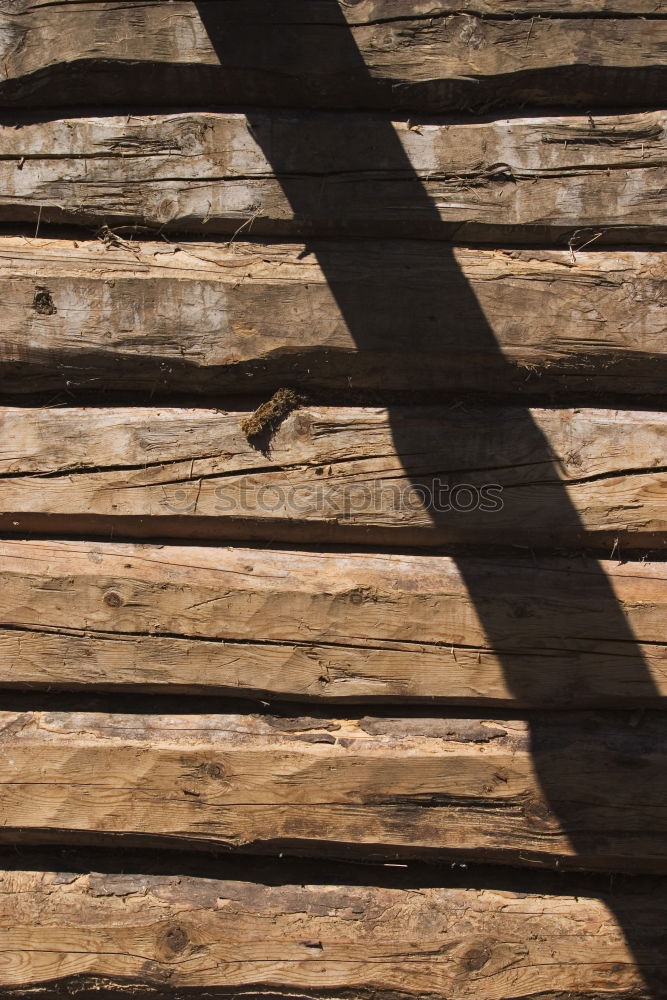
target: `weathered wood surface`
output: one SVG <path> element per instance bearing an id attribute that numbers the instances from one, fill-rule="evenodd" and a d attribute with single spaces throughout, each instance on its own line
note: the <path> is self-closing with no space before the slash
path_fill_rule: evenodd
<path id="1" fill-rule="evenodd" d="M 248 414 L 207 409 L 135 407 L 0 408 L 0 529 L 14 533 L 58 531 L 129 537 L 178 537 L 327 543 L 430 546 L 461 543 L 593 548 L 603 554 L 662 547 L 667 539 L 666 471 L 667 413 L 639 411 L 465 407 L 336 408 L 305 405 L 288 415 L 270 440 L 248 440 L 242 426 Z"/>
<path id="2" fill-rule="evenodd" d="M 129 845 L 371 859 L 421 858 L 500 862 L 514 865 L 662 873 L 667 871 L 667 731 L 662 714 L 646 715 L 638 726 L 628 725 L 628 714 L 589 716 L 579 713 L 537 716 L 529 722 L 449 718 L 299 718 L 294 716 L 109 714 L 90 712 L 1 712 L 0 719 L 4 763 L 0 776 L 1 840 L 6 842 L 116 844 L 120 836 Z"/>
<path id="3" fill-rule="evenodd" d="M 0 101 L 6 106 L 212 103 L 336 107 L 388 107 L 430 110 L 481 108 L 501 104 L 570 104 L 582 107 L 643 105 L 647 99 L 658 100 L 665 81 L 666 10 L 663 0 L 616 0 L 595 2 L 484 0 L 463 3 L 383 2 L 344 4 L 329 0 L 190 2 L 157 0 L 131 5 L 73 0 L 53 4 L 32 0 L 5 0 L 1 6 L 2 70 Z"/>
<path id="4" fill-rule="evenodd" d="M 660 707 L 667 692 L 667 575 L 663 564 L 551 559 L 482 559 L 339 553 L 50 541 L 4 541 L 0 544 L 0 683 L 2 687 L 204 693 L 311 701 L 436 701 L 465 705 L 532 707 Z"/>
<path id="5" fill-rule="evenodd" d="M 551 17 L 558 14 L 564 18 L 580 17 L 584 15 L 608 16 L 613 15 L 655 17 L 667 14 L 667 3 L 663 0 L 434 0 L 356 0 L 351 4 L 341 7 L 348 24 L 361 26 L 366 23 L 386 19 L 405 18 L 407 14 L 429 20 L 434 17 L 465 13 L 491 18 L 510 15 L 515 18 L 528 17 Z M 332 10 L 321 5 L 317 16 Z M 47 4 L 50 0 L 32 0 L 36 4 Z M 300 10 L 316 9 L 312 2 Z"/>
<path id="6" fill-rule="evenodd" d="M 459 240 L 560 243 L 563 247 L 589 242 L 662 242 L 667 231 L 667 216 L 662 195 L 667 182 L 667 111 L 627 115 L 466 120 L 417 125 L 369 114 L 265 113 L 192 113 L 135 116 L 85 117 L 42 122 L 25 117 L 0 126 L 0 223 L 29 223 L 32 231 L 45 223 L 145 225 L 154 229 L 234 234 L 243 226 L 243 235 L 351 235 L 455 237 Z"/>
<path id="7" fill-rule="evenodd" d="M 296 381 L 302 388 L 431 391 L 437 390 L 548 393 L 561 390 L 664 394 L 667 381 L 665 325 L 667 254 L 648 251 L 583 252 L 452 248 L 449 252 L 430 242 L 392 242 L 281 244 L 262 242 L 134 242 L 106 249 L 99 240 L 77 241 L 0 237 L 0 391 L 7 394 L 58 390 L 126 390 L 152 393 L 189 392 L 208 394 L 272 391 Z"/>
<path id="8" fill-rule="evenodd" d="M 244 881 L 141 875 L 13 871 L 0 874 L 0 923 L 3 946 L 0 986 L 7 997 L 28 989 L 31 996 L 54 995 L 69 987 L 80 997 L 107 989 L 142 995 L 217 996 L 239 988 L 273 996 L 322 998 L 331 996 L 430 997 L 451 1000 L 554 1000 L 565 995 L 638 1000 L 647 997 L 642 965 L 649 961 L 656 977 L 667 967 L 654 930 L 665 923 L 665 890 L 641 893 L 619 888 L 609 900 L 566 894 L 564 888 L 558 896 L 502 890 L 425 887 L 416 891 L 388 887 L 295 885 L 271 886 Z M 626 943 L 623 925 L 633 922 L 633 948 Z"/>

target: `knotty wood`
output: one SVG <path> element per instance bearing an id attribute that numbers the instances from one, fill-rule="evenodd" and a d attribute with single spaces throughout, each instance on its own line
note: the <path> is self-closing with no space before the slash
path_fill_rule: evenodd
<path id="1" fill-rule="evenodd" d="M 403 235 L 514 242 L 539 241 L 579 246 L 591 240 L 661 242 L 667 229 L 661 195 L 667 180 L 666 111 L 627 115 L 449 121 L 418 125 L 374 115 L 274 113 L 230 114 L 203 113 L 136 116 L 85 117 L 43 122 L 17 119 L 0 127 L 0 222 L 25 223 L 128 224 L 201 233 L 236 233 L 241 226 L 255 234 Z"/>
<path id="2" fill-rule="evenodd" d="M 664 84 L 665 23 L 664 0 L 593 0 L 589 2 L 486 0 L 463 3 L 385 3 L 374 0 L 354 5 L 302 0 L 287 2 L 192 2 L 158 0 L 126 7 L 114 3 L 71 0 L 54 5 L 35 0 L 4 0 L 0 22 L 3 75 L 0 100 L 6 106 L 214 103 L 330 107 L 394 107 L 436 111 L 504 104 L 574 104 L 581 107 L 641 105 L 659 95 Z"/>
<path id="3" fill-rule="evenodd" d="M 48 541 L 5 541 L 0 544 L 0 684 L 5 687 L 205 693 L 313 701 L 437 701 L 455 704 L 550 708 L 659 706 L 667 693 L 666 658 L 667 586 L 663 564 L 545 559 L 483 559 L 317 552 Z"/>
<path id="4" fill-rule="evenodd" d="M 4 943 L 0 985 L 7 996 L 25 988 L 38 996 L 54 994 L 68 986 L 84 997 L 101 989 L 186 995 L 213 995 L 240 988 L 281 996 L 331 997 L 353 991 L 357 996 L 396 997 L 436 997 L 448 1000 L 551 1000 L 570 993 L 596 997 L 646 997 L 641 961 L 648 960 L 657 977 L 666 964 L 654 937 L 665 916 L 665 893 L 616 889 L 612 900 L 568 895 L 564 887 L 557 896 L 489 889 L 441 888 L 400 889 L 370 886 L 263 885 L 250 882 L 167 876 L 12 871 L 0 873 L 0 924 Z M 634 954 L 624 939 L 624 923 L 632 921 Z"/>
<path id="5" fill-rule="evenodd" d="M 8 394 L 80 389 L 87 391 L 126 389 L 158 396 L 162 392 L 271 392 L 296 380 L 301 387 L 335 389 L 551 392 L 558 390 L 663 393 L 667 382 L 667 354 L 664 341 L 665 254 L 647 251 L 508 251 L 456 248 L 449 253 L 431 243 L 393 242 L 278 244 L 267 242 L 128 242 L 108 249 L 98 240 L 81 241 L 0 237 L 0 298 L 4 304 L 0 338 L 0 391 Z M 346 304 L 354 300 L 363 320 L 364 341 L 356 343 L 360 331 Z"/>
<path id="6" fill-rule="evenodd" d="M 454 542 L 509 545 L 593 547 L 606 553 L 663 546 L 666 536 L 665 514 L 667 414 L 642 411 L 452 407 L 338 408 L 305 405 L 285 419 L 271 440 L 249 441 L 242 428 L 246 414 L 187 408 L 1 408 L 0 527 L 7 532 L 52 531 L 152 537 L 224 538 L 432 546 Z"/>
<path id="7" fill-rule="evenodd" d="M 373 859 L 418 858 L 498 861 L 517 865 L 667 872 L 667 732 L 661 715 L 644 717 L 639 727 L 629 726 L 627 712 L 611 717 L 564 713 L 526 722 L 430 718 L 306 718 L 239 715 L 110 715 L 93 712 L 0 712 L 4 759 L 0 779 L 3 841 L 113 844 L 120 835 L 130 844 L 289 854 Z"/>

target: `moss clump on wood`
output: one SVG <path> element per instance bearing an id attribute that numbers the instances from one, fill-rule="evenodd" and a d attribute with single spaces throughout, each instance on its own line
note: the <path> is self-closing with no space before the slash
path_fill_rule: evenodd
<path id="1" fill-rule="evenodd" d="M 262 404 L 247 418 L 240 425 L 246 437 L 250 440 L 261 438 L 271 435 L 288 415 L 307 401 L 305 396 L 287 388 L 281 388 L 266 402 Z"/>

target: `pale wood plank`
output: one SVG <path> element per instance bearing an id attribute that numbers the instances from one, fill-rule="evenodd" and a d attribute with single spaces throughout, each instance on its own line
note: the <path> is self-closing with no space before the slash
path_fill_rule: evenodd
<path id="1" fill-rule="evenodd" d="M 205 693 L 312 701 L 417 702 L 545 708 L 661 706 L 667 691 L 665 635 L 667 631 L 667 583 L 663 564 L 546 559 L 485 559 L 295 551 L 6 540 L 0 546 L 0 683 L 3 687 Z"/>
<path id="2" fill-rule="evenodd" d="M 258 111 L 247 114 L 210 112 L 135 116 L 83 117 L 43 122 L 20 118 L 0 126 L 0 221 L 16 223 L 139 224 L 153 229 L 234 234 L 242 226 L 257 235 L 429 236 L 459 240 L 556 243 L 565 249 L 569 242 L 662 242 L 667 230 L 662 195 L 667 176 L 667 111 L 641 114 L 439 121 L 418 125 L 367 114 L 324 115 Z"/>
<path id="3" fill-rule="evenodd" d="M 392 408 L 304 406 L 288 415 L 270 440 L 249 440 L 243 428 L 248 414 L 174 407 L 0 408 L 0 528 L 14 533 L 26 531 L 109 534 L 131 537 L 180 537 L 378 545 L 513 544 L 545 548 L 586 546 L 608 553 L 662 547 L 667 537 L 665 494 L 667 416 L 663 412 L 482 407 Z"/>
<path id="4" fill-rule="evenodd" d="M 607 391 L 632 394 L 664 393 L 667 377 L 664 329 L 666 254 L 652 251 L 537 251 L 454 248 L 448 253 L 439 245 L 401 241 L 346 243 L 277 244 L 269 242 L 128 242 L 115 249 L 95 240 L 81 241 L 0 237 L 0 297 L 4 305 L 0 337 L 0 391 L 5 392 L 128 390 L 138 392 L 259 393 L 297 382 L 300 388 L 334 390 L 477 391 L 531 393 Z"/>

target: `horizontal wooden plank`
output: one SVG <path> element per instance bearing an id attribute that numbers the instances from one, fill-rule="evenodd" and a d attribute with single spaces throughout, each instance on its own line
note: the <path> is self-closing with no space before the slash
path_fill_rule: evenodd
<path id="1" fill-rule="evenodd" d="M 73 542 L 5 540 L 0 545 L 0 679 L 1 687 L 207 693 L 300 701 L 435 701 L 461 705 L 500 705 L 518 707 L 661 707 L 667 692 L 667 575 L 663 564 L 552 559 L 487 559 L 294 551 Z"/>
<path id="2" fill-rule="evenodd" d="M 556 104 L 640 106 L 664 87 L 665 0 L 549 0 L 467 0 L 463 3 L 385 2 L 345 3 L 327 0 L 193 2 L 154 0 L 128 7 L 111 2 L 66 0 L 55 5 L 33 0 L 4 0 L 1 10 L 3 76 L 0 99 L 5 106 L 46 106 L 94 104 L 268 104 L 289 106 L 422 108 L 434 111 L 496 105 Z"/>
<path id="3" fill-rule="evenodd" d="M 251 539 L 298 542 L 429 546 L 462 543 L 591 548 L 604 553 L 662 547 L 667 539 L 666 472 L 667 413 L 605 410 L 445 407 L 343 408 L 306 405 L 286 417 L 272 438 L 247 438 L 244 427 L 248 414 L 185 408 L 32 408 L 0 408 L 0 529 L 14 533 L 59 531 L 116 536 Z"/>
<path id="4" fill-rule="evenodd" d="M 511 15 L 516 18 L 536 17 L 541 18 L 559 15 L 564 18 L 582 17 L 586 15 L 608 16 L 613 15 L 630 16 L 659 17 L 667 14 L 667 3 L 663 0 L 434 0 L 356 0 L 356 2 L 342 9 L 348 24 L 360 26 L 368 22 L 403 18 L 407 15 L 427 19 L 434 17 L 465 13 L 493 18 Z M 329 12 L 330 19 L 331 6 L 320 4 L 317 14 L 318 18 Z M 304 13 L 309 7 L 315 10 L 316 6 L 312 3 L 302 5 L 299 13 Z M 47 5 L 51 0 L 32 0 L 32 7 L 40 4 Z"/>
<path id="5" fill-rule="evenodd" d="M 35 996 L 55 995 L 69 986 L 81 997 L 100 990 L 186 996 L 220 996 L 232 989 L 281 997 L 303 996 L 313 998 L 356 996 L 440 998 L 444 1000 L 552 1000 L 571 993 L 596 999 L 644 995 L 644 965 L 650 963 L 649 981 L 665 975 L 665 960 L 654 937 L 665 918 L 664 889 L 639 892 L 623 887 L 606 898 L 567 895 L 563 887 L 557 896 L 505 890 L 421 887 L 417 890 L 359 885 L 265 885 L 247 881 L 167 876 L 10 871 L 0 874 L 0 923 L 4 945 L 0 984 L 6 997 L 25 989 Z"/>
<path id="6" fill-rule="evenodd" d="M 612 16 L 658 18 L 667 14 L 667 0 L 356 0 L 352 3 L 343 3 L 339 0 L 283 0 L 279 7 L 267 0 L 200 0 L 196 3 L 185 0 L 161 0 L 163 7 L 166 2 L 173 4 L 175 17 L 180 16 L 183 7 L 218 5 L 221 13 L 227 10 L 233 23 L 261 12 L 271 24 L 298 25 L 319 24 L 336 25 L 341 23 L 341 13 L 349 27 L 359 27 L 378 22 L 416 18 L 429 20 L 464 13 L 492 18 L 510 15 L 516 18 L 539 17 L 579 18 L 588 15 L 599 17 Z M 19 14 L 26 16 L 51 6 L 53 0 L 0 0 L 0 10 L 4 15 Z M 112 6 L 107 0 L 62 0 L 64 12 L 73 13 L 75 3 L 90 15 L 92 9 Z M 148 6 L 160 7 L 160 0 L 148 0 Z"/>
<path id="7" fill-rule="evenodd" d="M 0 776 L 1 840 L 24 843 L 119 843 L 180 848 L 391 860 L 406 858 L 490 861 L 516 865 L 664 873 L 667 869 L 667 729 L 662 713 L 645 716 L 638 728 L 628 725 L 628 714 L 588 716 L 579 713 L 536 716 L 530 722 L 448 718 L 299 718 L 294 716 L 208 715 L 113 715 L 91 712 L 2 712 L 0 718 L 4 755 Z"/>
<path id="8" fill-rule="evenodd" d="M 159 230 L 244 234 L 422 236 L 468 240 L 560 242 L 561 246 L 608 241 L 663 242 L 667 227 L 662 192 L 667 182 L 667 111 L 628 115 L 435 121 L 419 125 L 370 114 L 238 113 L 194 113 L 134 116 L 86 117 L 49 121 L 19 119 L 0 125 L 0 222 L 30 224 L 32 236 L 40 223 L 139 224 Z"/>
<path id="9" fill-rule="evenodd" d="M 0 334 L 0 392 L 7 394 L 122 388 L 158 396 L 167 392 L 229 393 L 273 391 L 295 381 L 303 388 L 333 390 L 505 391 L 536 393 L 606 391 L 636 394 L 665 392 L 667 373 L 664 318 L 667 253 L 646 251 L 548 251 L 451 248 L 409 241 L 289 244 L 265 242 L 131 242 L 51 240 L 0 237 L 0 298 L 4 304 Z"/>
<path id="10" fill-rule="evenodd" d="M 603 563 L 560 560 L 453 560 L 443 557 L 285 552 L 246 549 L 168 548 L 71 542 L 4 542 L 0 554 L 1 603 L 0 684 L 11 686 L 132 688 L 334 700 L 414 700 L 435 698 L 459 704 L 511 704 L 530 707 L 655 705 L 664 694 L 665 573 L 662 564 Z"/>

